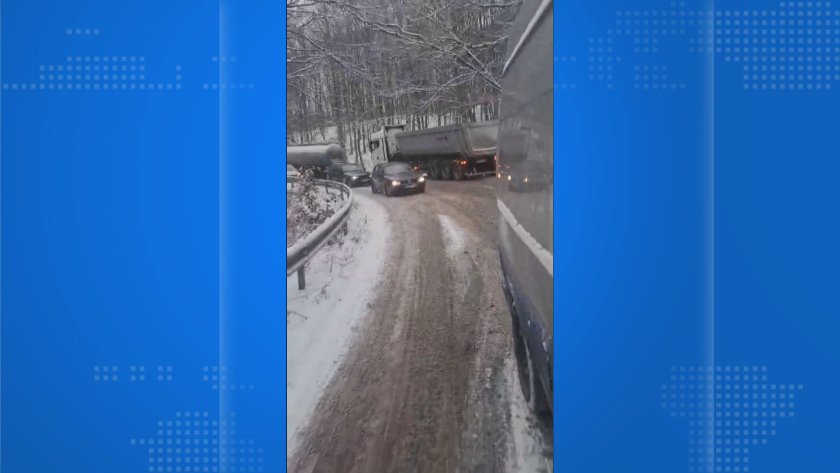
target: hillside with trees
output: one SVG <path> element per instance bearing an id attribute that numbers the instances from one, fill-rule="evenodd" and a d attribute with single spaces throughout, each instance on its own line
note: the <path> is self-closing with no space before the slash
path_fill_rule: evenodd
<path id="1" fill-rule="evenodd" d="M 349 155 L 361 156 L 368 135 L 383 124 L 407 123 L 412 130 L 458 122 L 492 120 L 498 117 L 501 75 L 510 27 L 521 0 L 287 0 L 287 135 L 290 143 L 308 143 L 326 140 L 328 136 L 345 144 Z"/>

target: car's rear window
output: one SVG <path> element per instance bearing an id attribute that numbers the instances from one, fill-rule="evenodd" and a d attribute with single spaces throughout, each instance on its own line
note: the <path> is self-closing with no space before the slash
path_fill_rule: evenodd
<path id="1" fill-rule="evenodd" d="M 386 166 L 384 170 L 387 172 L 400 172 L 411 171 L 411 167 L 405 163 L 393 163 L 395 164 L 390 164 Z"/>

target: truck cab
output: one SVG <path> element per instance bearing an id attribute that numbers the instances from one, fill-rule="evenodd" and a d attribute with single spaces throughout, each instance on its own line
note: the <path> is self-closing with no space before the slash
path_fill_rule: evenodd
<path id="1" fill-rule="evenodd" d="M 371 156 L 371 165 L 381 162 L 388 162 L 398 150 L 396 135 L 406 130 L 404 125 L 385 125 L 379 130 L 371 134 L 368 145 Z"/>

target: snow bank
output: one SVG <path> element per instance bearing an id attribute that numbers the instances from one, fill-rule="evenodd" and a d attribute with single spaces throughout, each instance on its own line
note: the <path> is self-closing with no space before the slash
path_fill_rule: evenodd
<path id="1" fill-rule="evenodd" d="M 535 417 L 528 402 L 524 398 L 519 383 L 516 361 L 510 356 L 505 362 L 505 370 L 506 384 L 508 391 L 507 395 L 511 399 L 510 410 L 511 429 L 513 441 L 508 452 L 507 466 L 506 470 L 511 473 L 522 472 L 549 473 L 553 471 L 553 459 L 550 453 L 546 454 L 546 448 L 543 444 L 542 435 L 538 426 L 538 421 Z"/>
<path id="2" fill-rule="evenodd" d="M 349 230 L 342 243 L 325 246 L 306 266 L 306 290 L 298 290 L 296 274 L 287 279 L 287 452 L 292 455 L 296 447 L 297 433 L 304 425 L 349 346 L 358 324 L 367 310 L 367 304 L 380 280 L 390 225 L 387 212 L 373 197 L 368 189 L 353 189 L 354 207 L 351 211 L 348 222 Z"/>

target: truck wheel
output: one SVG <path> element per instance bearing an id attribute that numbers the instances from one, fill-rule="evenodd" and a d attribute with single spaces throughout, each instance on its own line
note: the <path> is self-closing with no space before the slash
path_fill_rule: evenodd
<path id="1" fill-rule="evenodd" d="M 433 179 L 439 179 L 439 167 L 437 161 L 433 161 L 429 164 L 428 169 L 428 173 L 430 178 Z"/>
<path id="2" fill-rule="evenodd" d="M 546 399 L 545 394 L 538 376 L 534 368 L 532 357 L 528 344 L 520 328 L 516 314 L 511 314 L 514 316 L 513 323 L 514 350 L 521 389 L 526 402 L 540 421 L 544 422 L 551 417 L 551 412 Z"/>
<path id="3" fill-rule="evenodd" d="M 452 168 L 453 168 L 452 164 L 448 162 L 443 162 L 441 166 L 441 175 L 442 179 L 452 179 Z"/>
<path id="4" fill-rule="evenodd" d="M 457 164 L 453 165 L 453 178 L 456 180 L 463 180 L 465 177 L 465 169 L 460 165 Z"/>

